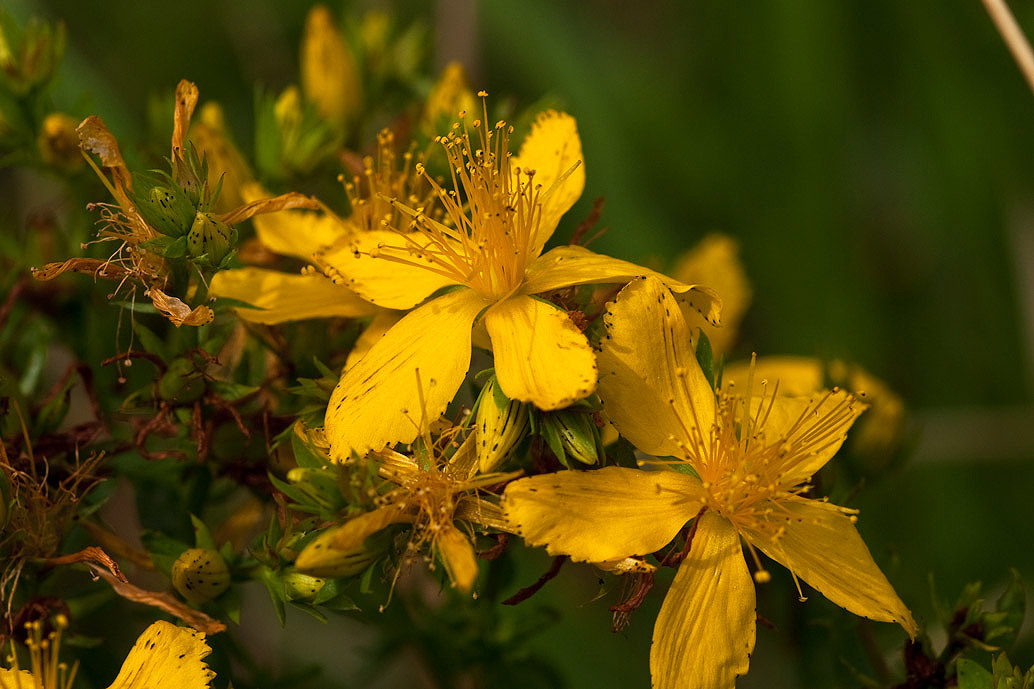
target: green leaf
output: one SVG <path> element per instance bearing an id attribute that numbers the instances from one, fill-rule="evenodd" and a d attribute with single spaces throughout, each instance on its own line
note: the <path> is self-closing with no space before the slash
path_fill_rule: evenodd
<path id="1" fill-rule="evenodd" d="M 958 689 L 994 689 L 993 678 L 992 674 L 987 670 L 975 662 L 964 658 L 958 661 L 956 667 L 958 685 Z"/>

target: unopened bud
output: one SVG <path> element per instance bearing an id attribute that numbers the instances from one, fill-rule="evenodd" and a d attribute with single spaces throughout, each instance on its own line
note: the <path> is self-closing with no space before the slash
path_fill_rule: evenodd
<path id="1" fill-rule="evenodd" d="M 230 584 L 230 573 L 226 562 L 216 550 L 197 548 L 190 548 L 178 557 L 173 565 L 172 572 L 172 582 L 177 591 L 190 602 L 200 604 L 216 598 L 228 589 Z"/>
<path id="2" fill-rule="evenodd" d="M 528 426 L 528 409 L 526 404 L 505 398 L 499 390 L 494 377 L 482 388 L 475 418 L 475 431 L 477 439 L 477 453 L 480 471 L 486 473 L 496 470 L 511 454 L 527 432 Z"/>

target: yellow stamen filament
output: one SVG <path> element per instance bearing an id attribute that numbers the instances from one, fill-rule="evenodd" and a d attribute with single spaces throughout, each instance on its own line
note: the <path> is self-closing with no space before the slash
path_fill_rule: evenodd
<path id="1" fill-rule="evenodd" d="M 488 125 L 487 108 L 483 101 L 483 117 L 473 120 L 473 133 L 462 118 L 449 133 L 434 140 L 444 148 L 449 168 L 449 189 L 445 188 L 418 163 L 415 170 L 428 184 L 444 211 L 443 222 L 429 216 L 424 205 L 403 203 L 397 195 L 383 197 L 393 210 L 410 218 L 407 227 L 388 223 L 405 239 L 402 246 L 380 246 L 376 253 L 378 257 L 418 267 L 445 276 L 495 301 L 512 294 L 522 283 L 526 267 L 537 255 L 536 235 L 541 217 L 541 188 L 534 183 L 534 171 L 512 168 L 508 139 L 514 129 L 501 120 L 493 126 Z"/>

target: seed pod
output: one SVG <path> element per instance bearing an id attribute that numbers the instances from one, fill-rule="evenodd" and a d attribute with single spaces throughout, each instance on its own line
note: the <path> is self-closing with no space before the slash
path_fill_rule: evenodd
<path id="1" fill-rule="evenodd" d="M 158 393 L 163 400 L 184 403 L 192 403 L 203 395 L 206 387 L 204 379 L 193 362 L 185 358 L 180 358 L 172 361 L 168 368 L 159 380 L 158 385 Z"/>
<path id="2" fill-rule="evenodd" d="M 172 582 L 177 591 L 187 600 L 196 604 L 201 604 L 215 598 L 227 590 L 230 584 L 230 573 L 227 564 L 220 554 L 214 550 L 198 548 L 190 548 L 179 556 L 173 565 L 172 572 Z"/>
<path id="3" fill-rule="evenodd" d="M 236 238 L 236 232 L 233 228 L 217 219 L 214 214 L 198 211 L 195 217 L 187 236 L 187 247 L 191 256 L 196 257 L 207 256 L 209 263 L 217 266 L 232 248 Z"/>
<path id="4" fill-rule="evenodd" d="M 299 572 L 317 577 L 326 577 L 331 578 L 352 576 L 364 571 L 381 553 L 377 551 L 371 551 L 364 548 L 344 550 L 334 548 L 332 544 L 337 530 L 332 528 L 323 532 L 303 549 L 295 561 L 295 567 Z"/>
<path id="5" fill-rule="evenodd" d="M 296 571 L 287 571 L 280 574 L 280 581 L 284 584 L 286 596 L 288 600 L 310 601 L 316 598 L 327 582 L 325 578 L 313 576 Z"/>
<path id="6" fill-rule="evenodd" d="M 528 427 L 528 405 L 515 400 L 509 400 L 498 391 L 496 382 L 493 377 L 482 389 L 475 417 L 475 431 L 477 438 L 477 454 L 481 473 L 487 473 L 493 471 L 505 461 L 526 434 Z"/>

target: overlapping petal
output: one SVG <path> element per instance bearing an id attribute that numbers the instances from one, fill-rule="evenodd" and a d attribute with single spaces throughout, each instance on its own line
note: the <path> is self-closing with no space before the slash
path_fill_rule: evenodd
<path id="1" fill-rule="evenodd" d="M 332 215 L 318 211 L 284 210 L 277 212 L 258 215 L 253 218 L 256 233 L 262 244 L 272 251 L 311 262 L 316 251 L 332 244 L 353 231 L 349 224 Z M 258 183 L 245 184 L 241 189 L 241 194 L 246 202 L 253 202 L 270 196 Z"/>
<path id="2" fill-rule="evenodd" d="M 488 304 L 478 295 L 467 288 L 438 297 L 408 314 L 375 343 L 363 358 L 345 371 L 332 395 L 325 420 L 326 433 L 331 445 L 333 459 L 340 461 L 349 459 L 353 451 L 362 454 L 396 442 L 408 442 L 416 438 L 423 426 L 435 420 L 443 413 L 459 387 L 469 367 L 471 352 L 471 327 L 478 314 Z"/>
<path id="3" fill-rule="evenodd" d="M 689 555 L 682 563 L 666 596 L 654 627 L 650 664 L 653 689 L 682 689 L 689 686 L 699 689 L 734 689 L 736 677 L 747 673 L 750 654 L 754 648 L 756 632 L 755 588 L 743 557 L 738 534 L 725 519 L 708 511 L 699 519 Z"/>
<path id="4" fill-rule="evenodd" d="M 525 294 L 538 294 L 561 288 L 585 284 L 626 283 L 636 278 L 650 276 L 658 278 L 676 295 L 681 303 L 697 311 L 710 323 L 719 323 L 721 316 L 721 299 L 713 289 L 699 285 L 682 283 L 667 276 L 639 265 L 592 252 L 584 247 L 568 245 L 554 248 L 536 259 L 528 268 L 521 292 Z"/>
<path id="5" fill-rule="evenodd" d="M 517 296 L 498 303 L 487 311 L 484 319 L 493 347 L 497 380 L 505 395 L 511 399 L 527 402 L 546 410 L 562 408 L 588 395 L 594 390 L 596 382 L 596 365 L 593 351 L 584 335 L 564 312 L 551 304 L 526 296 Z"/>
<path id="6" fill-rule="evenodd" d="M 405 254 L 413 241 L 425 247 L 429 240 L 418 232 L 405 236 L 391 230 L 376 230 L 359 234 L 320 253 L 317 263 L 327 269 L 334 278 L 369 302 L 385 308 L 405 310 L 417 305 L 440 288 L 457 283 L 455 279 L 438 273 L 431 262 L 410 254 L 413 264 L 399 262 L 384 257 L 384 247 L 394 247 L 397 253 Z"/>
<path id="7" fill-rule="evenodd" d="M 537 255 L 554 232 L 561 218 L 581 196 L 585 183 L 585 168 L 582 148 L 575 119 L 567 114 L 549 110 L 540 114 L 534 123 L 518 154 L 511 159 L 511 169 L 519 168 L 524 172 L 534 170 L 533 184 L 541 189 L 541 214 L 536 232 L 530 243 L 534 248 L 532 255 Z"/>
<path id="8" fill-rule="evenodd" d="M 210 290 L 212 296 L 229 298 L 252 304 L 255 308 L 240 308 L 236 310 L 239 317 L 247 321 L 269 324 L 313 318 L 334 317 L 358 317 L 371 314 L 375 307 L 364 301 L 351 291 L 318 274 L 298 275 L 250 267 L 242 269 L 218 272 L 212 279 Z"/>
<path id="9" fill-rule="evenodd" d="M 753 388 L 749 394 L 761 394 L 764 386 L 770 393 L 778 380 L 778 393 L 785 395 L 809 395 L 824 388 L 824 366 L 819 359 L 809 357 L 789 356 L 763 356 L 756 358 L 755 362 L 741 361 L 727 364 L 723 369 L 722 378 L 723 388 L 733 385 L 740 394 L 748 394 L 746 387 L 753 366 Z"/>
<path id="10" fill-rule="evenodd" d="M 695 477 L 672 471 L 648 471 L 619 467 L 607 467 L 592 471 L 565 471 L 516 480 L 507 486 L 503 501 L 504 511 L 513 529 L 530 545 L 544 545 L 551 554 L 566 554 L 579 561 L 602 562 L 655 552 L 670 542 L 684 525 L 700 511 L 704 491 Z"/>
<path id="11" fill-rule="evenodd" d="M 624 288 L 608 309 L 606 319 L 608 334 L 601 343 L 599 389 L 608 416 L 621 433 L 642 451 L 655 456 L 688 456 L 690 448 L 697 448 L 696 457 L 705 446 L 715 422 L 715 399 L 713 390 L 701 371 L 690 343 L 690 333 L 676 302 L 666 287 L 655 277 L 634 281 Z"/>
<path id="12" fill-rule="evenodd" d="M 778 444 L 786 450 L 786 464 L 782 470 L 782 480 L 786 485 L 805 481 L 831 460 L 846 440 L 848 429 L 867 407 L 852 395 L 842 390 L 820 391 L 808 397 L 777 396 L 766 398 L 764 402 L 768 407 L 762 432 L 763 441 L 768 444 Z M 763 403 L 755 398 L 755 404 Z"/>
<path id="13" fill-rule="evenodd" d="M 744 530 L 744 537 L 774 560 L 785 566 L 831 601 L 851 612 L 874 620 L 899 623 L 912 638 L 916 635 L 917 627 L 909 611 L 874 561 L 870 552 L 858 533 L 852 519 L 836 506 L 820 501 L 798 498 L 782 501 L 773 507 L 770 519 L 779 530 Z"/>

